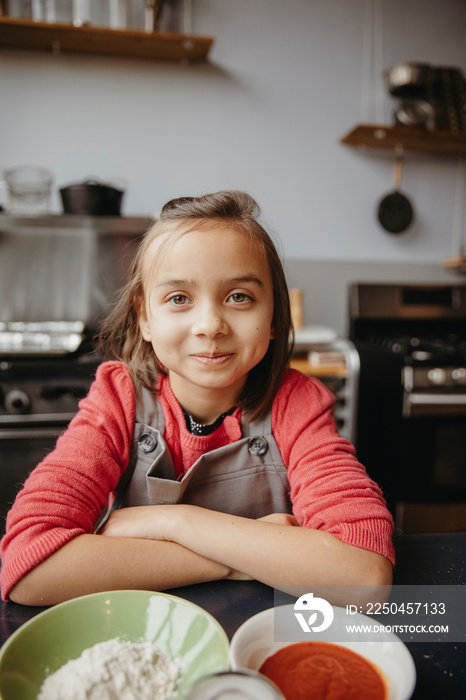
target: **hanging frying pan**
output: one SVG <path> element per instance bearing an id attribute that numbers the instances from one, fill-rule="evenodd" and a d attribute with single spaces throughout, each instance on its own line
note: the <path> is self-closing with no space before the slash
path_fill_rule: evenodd
<path id="1" fill-rule="evenodd" d="M 378 206 L 378 219 L 383 228 L 387 231 L 393 234 L 399 234 L 404 232 L 411 224 L 413 217 L 413 208 L 409 199 L 400 190 L 402 178 L 403 162 L 402 155 L 395 153 L 394 176 L 394 191 L 383 197 Z"/>

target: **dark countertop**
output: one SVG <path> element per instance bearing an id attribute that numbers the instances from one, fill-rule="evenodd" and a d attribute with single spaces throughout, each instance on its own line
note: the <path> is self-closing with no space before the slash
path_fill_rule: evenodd
<path id="1" fill-rule="evenodd" d="M 394 575 L 394 585 L 466 585 L 466 532 L 458 533 L 425 534 L 415 535 L 402 535 L 395 538 L 395 544 L 397 559 Z M 449 642 L 432 643 L 428 642 L 406 643 L 415 661 L 417 676 L 416 688 L 412 697 L 418 700 L 464 700 L 466 696 L 466 644 Z"/>
<path id="2" fill-rule="evenodd" d="M 413 535 L 401 535 L 394 538 L 397 557 L 394 579 L 394 585 L 464 585 L 466 581 L 466 533 L 456 533 Z M 466 644 L 459 642 L 406 642 L 414 659 L 417 673 L 417 685 L 412 697 L 416 700 L 464 700 L 466 696 Z M 251 616 L 263 610 L 274 606 L 274 590 L 256 581 L 246 582 L 219 581 L 174 589 L 168 592 L 191 601 L 204 608 L 218 620 L 230 638 L 241 624 Z M 11 603 L 0 602 L 0 643 L 3 644 L 12 633 L 44 608 L 26 607 Z"/>

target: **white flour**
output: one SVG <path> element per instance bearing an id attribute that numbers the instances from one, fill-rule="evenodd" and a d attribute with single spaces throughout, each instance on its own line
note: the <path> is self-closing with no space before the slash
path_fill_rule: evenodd
<path id="1" fill-rule="evenodd" d="M 173 698 L 180 675 L 181 664 L 179 660 L 169 657 L 150 642 L 133 643 L 116 638 L 95 645 L 83 651 L 80 657 L 69 661 L 45 679 L 38 696 L 38 700 L 166 700 Z"/>

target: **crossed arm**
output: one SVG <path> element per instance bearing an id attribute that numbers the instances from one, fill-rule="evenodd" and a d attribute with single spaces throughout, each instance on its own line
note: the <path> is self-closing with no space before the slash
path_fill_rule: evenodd
<path id="1" fill-rule="evenodd" d="M 366 592 L 374 587 L 372 595 L 378 600 L 386 595 L 392 579 L 392 565 L 383 555 L 344 543 L 330 533 L 299 527 L 293 517 L 285 514 L 275 514 L 256 520 L 234 516 L 189 505 L 127 507 L 113 513 L 99 535 L 84 534 L 77 536 L 45 560 L 16 584 L 10 595 L 13 601 L 28 605 L 51 605 L 76 596 L 103 590 L 130 588 L 161 590 L 215 579 L 256 579 L 279 589 L 301 586 L 306 588 L 342 584 L 350 586 L 363 586 Z"/>

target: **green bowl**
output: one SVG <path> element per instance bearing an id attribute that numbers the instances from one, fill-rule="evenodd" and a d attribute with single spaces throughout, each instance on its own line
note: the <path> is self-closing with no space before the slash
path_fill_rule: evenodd
<path id="1" fill-rule="evenodd" d="M 5 700 L 36 700 L 44 679 L 71 659 L 79 657 L 84 650 L 100 642 L 118 637 L 132 642 L 151 641 L 166 653 L 181 660 L 182 671 L 176 699 L 183 699 L 194 682 L 203 675 L 228 669 L 229 642 L 225 631 L 210 614 L 195 604 L 168 594 L 134 590 L 97 593 L 77 598 L 47 609 L 23 625 L 9 638 L 0 651 L 0 699 Z"/>

